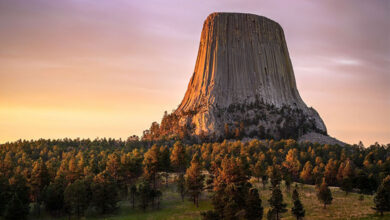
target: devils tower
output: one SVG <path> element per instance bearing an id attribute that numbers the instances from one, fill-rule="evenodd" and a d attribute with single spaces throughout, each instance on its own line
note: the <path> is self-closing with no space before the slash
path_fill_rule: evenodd
<path id="1" fill-rule="evenodd" d="M 184 130 L 185 135 L 194 136 L 200 135 L 214 138 L 250 137 L 267 138 L 298 138 L 304 134 L 313 132 L 326 135 L 327 131 L 324 122 L 316 111 L 305 104 L 298 92 L 292 65 L 289 55 L 283 30 L 279 24 L 265 17 L 252 14 L 234 13 L 211 13 L 204 22 L 194 73 L 191 78 L 183 100 L 175 111 L 169 115 L 165 115 L 159 128 L 159 135 L 170 135 Z M 152 129 L 148 132 L 156 132 L 156 127 Z"/>

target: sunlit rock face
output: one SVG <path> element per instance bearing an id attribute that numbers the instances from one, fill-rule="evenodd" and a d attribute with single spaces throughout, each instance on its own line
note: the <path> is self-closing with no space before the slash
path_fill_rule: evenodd
<path id="1" fill-rule="evenodd" d="M 326 134 L 326 126 L 316 111 L 312 108 L 308 108 L 301 98 L 297 89 L 295 78 L 282 27 L 277 23 L 265 17 L 251 14 L 231 13 L 211 13 L 204 23 L 194 72 L 190 80 L 185 96 L 174 114 L 178 116 L 180 126 L 191 126 L 193 134 L 204 134 L 216 136 L 223 136 L 226 132 L 226 126 L 233 130 L 241 126 L 241 136 L 261 136 L 279 138 L 296 138 L 308 132 L 315 132 Z"/>

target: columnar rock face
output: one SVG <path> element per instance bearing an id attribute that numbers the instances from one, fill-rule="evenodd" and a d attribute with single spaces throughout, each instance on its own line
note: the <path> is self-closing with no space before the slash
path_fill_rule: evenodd
<path id="1" fill-rule="evenodd" d="M 203 27 L 195 69 L 182 102 L 174 113 L 178 117 L 180 126 L 190 126 L 193 134 L 205 134 L 217 136 L 226 135 L 228 129 L 233 131 L 238 129 L 242 136 L 264 136 L 280 138 L 291 137 L 298 137 L 308 132 L 316 132 L 326 134 L 326 128 L 321 118 L 315 110 L 306 106 L 298 92 L 283 30 L 279 24 L 267 18 L 251 14 L 231 13 L 213 13 L 208 16 Z"/>

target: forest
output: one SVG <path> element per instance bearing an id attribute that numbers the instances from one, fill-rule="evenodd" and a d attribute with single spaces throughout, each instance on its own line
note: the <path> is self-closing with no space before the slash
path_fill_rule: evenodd
<path id="1" fill-rule="evenodd" d="M 358 193 L 362 195 L 374 195 L 374 210 L 380 215 L 390 210 L 390 144 L 385 145 L 375 144 L 365 148 L 362 144 L 342 146 L 305 143 L 298 143 L 294 140 L 261 140 L 253 139 L 248 141 L 226 140 L 220 142 L 193 144 L 185 144 L 180 141 L 145 141 L 132 137 L 127 140 L 105 139 L 97 139 L 21 140 L 0 145 L 0 217 L 4 219 L 37 219 L 44 212 L 50 214 L 51 218 L 75 217 L 79 218 L 93 214 L 103 216 L 115 213 L 122 201 L 129 201 L 132 209 L 146 211 L 160 209 L 165 186 L 174 181 L 177 193 L 183 201 L 189 199 L 195 208 L 199 206 L 199 197 L 206 193 L 210 196 L 212 209 L 200 213 L 202 219 L 279 219 L 288 211 L 299 220 L 305 216 L 305 208 L 301 202 L 298 184 L 306 184 L 315 186 L 318 199 L 325 209 L 332 205 L 332 194 L 328 187 L 338 187 L 346 193 Z M 292 209 L 287 210 L 280 187 L 282 182 L 286 189 L 292 192 Z M 271 191 L 268 201 L 270 207 L 266 213 L 260 196 L 262 187 Z M 253 186 L 254 181 L 261 185 L 260 189 Z"/>

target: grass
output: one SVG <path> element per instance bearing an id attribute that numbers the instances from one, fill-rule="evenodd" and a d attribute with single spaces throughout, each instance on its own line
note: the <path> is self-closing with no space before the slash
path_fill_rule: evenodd
<path id="1" fill-rule="evenodd" d="M 145 212 L 137 207 L 133 210 L 132 205 L 129 201 L 123 201 L 119 203 L 119 207 L 117 211 L 111 215 L 102 216 L 96 215 L 80 218 L 87 220 L 98 220 L 102 219 L 107 220 L 175 220 L 189 219 L 187 220 L 200 220 L 201 218 L 200 212 L 203 211 L 211 210 L 212 206 L 208 196 L 205 192 L 200 199 L 198 208 L 190 201 L 186 199 L 182 202 L 180 195 L 175 190 L 175 186 L 171 185 L 163 190 L 163 197 L 161 201 L 159 209 L 153 209 L 149 207 Z M 50 215 L 44 213 L 40 220 L 47 220 L 52 219 Z M 55 220 L 68 220 L 68 216 L 64 216 L 60 218 L 55 218 Z M 75 216 L 70 219 L 77 219 Z M 30 219 L 34 219 L 32 216 Z"/>
<path id="2" fill-rule="evenodd" d="M 359 198 L 360 194 L 354 193 L 349 193 L 348 195 L 337 187 L 330 187 L 333 198 L 332 205 L 327 205 L 326 209 L 324 209 L 322 204 L 317 199 L 315 186 L 311 185 L 298 184 L 298 192 L 299 192 L 301 201 L 305 209 L 306 213 L 305 219 L 314 219 L 318 220 L 333 219 L 372 219 L 378 217 L 372 208 L 374 205 L 372 195 L 364 195 L 364 199 L 360 202 Z M 282 187 L 284 202 L 287 203 L 287 212 L 282 214 L 282 219 L 296 219 L 291 215 L 292 201 L 292 192 L 294 188 L 292 184 L 290 193 L 286 192 L 286 188 L 283 184 Z M 263 202 L 265 213 L 269 208 L 268 200 L 271 194 L 270 189 L 263 190 L 261 186 L 255 183 L 257 188 L 261 189 L 260 195 Z M 390 214 L 386 214 L 382 219 L 390 219 Z"/>
<path id="3" fill-rule="evenodd" d="M 309 185 L 299 184 L 298 189 L 300 197 L 306 211 L 306 219 L 326 220 L 324 219 L 361 220 L 376 219 L 381 220 L 390 219 L 390 213 L 385 213 L 385 217 L 379 217 L 371 207 L 373 207 L 373 195 L 364 195 L 364 199 L 360 202 L 359 198 L 360 194 L 354 193 L 350 193 L 347 195 L 337 187 L 331 187 L 333 198 L 332 204 L 323 209 L 323 205 L 317 200 L 315 186 Z M 106 216 L 90 216 L 81 218 L 87 220 L 97 220 L 101 219 L 110 220 L 160 220 L 164 219 L 173 220 L 179 220 L 183 219 L 196 220 L 201 219 L 200 212 L 213 209 L 207 192 L 201 197 L 198 209 L 191 201 L 186 200 L 182 202 L 180 196 L 175 190 L 175 186 L 171 185 L 164 189 L 160 209 L 154 209 L 149 208 L 144 212 L 138 208 L 132 209 L 131 204 L 127 201 L 122 201 L 119 205 L 119 209 L 114 214 Z M 286 192 L 286 187 L 282 183 L 282 187 L 284 201 L 287 205 L 288 212 L 282 214 L 282 219 L 290 220 L 295 219 L 291 214 L 292 201 L 291 196 L 294 188 L 292 184 L 290 193 Z M 253 185 L 259 189 L 264 209 L 264 220 L 269 207 L 268 201 L 271 192 L 268 188 L 263 190 L 262 186 L 254 181 Z M 40 219 L 44 220 L 51 219 L 49 215 L 43 215 Z M 59 220 L 64 220 L 68 219 L 67 217 L 55 218 Z M 71 219 L 77 219 L 75 217 Z"/>

